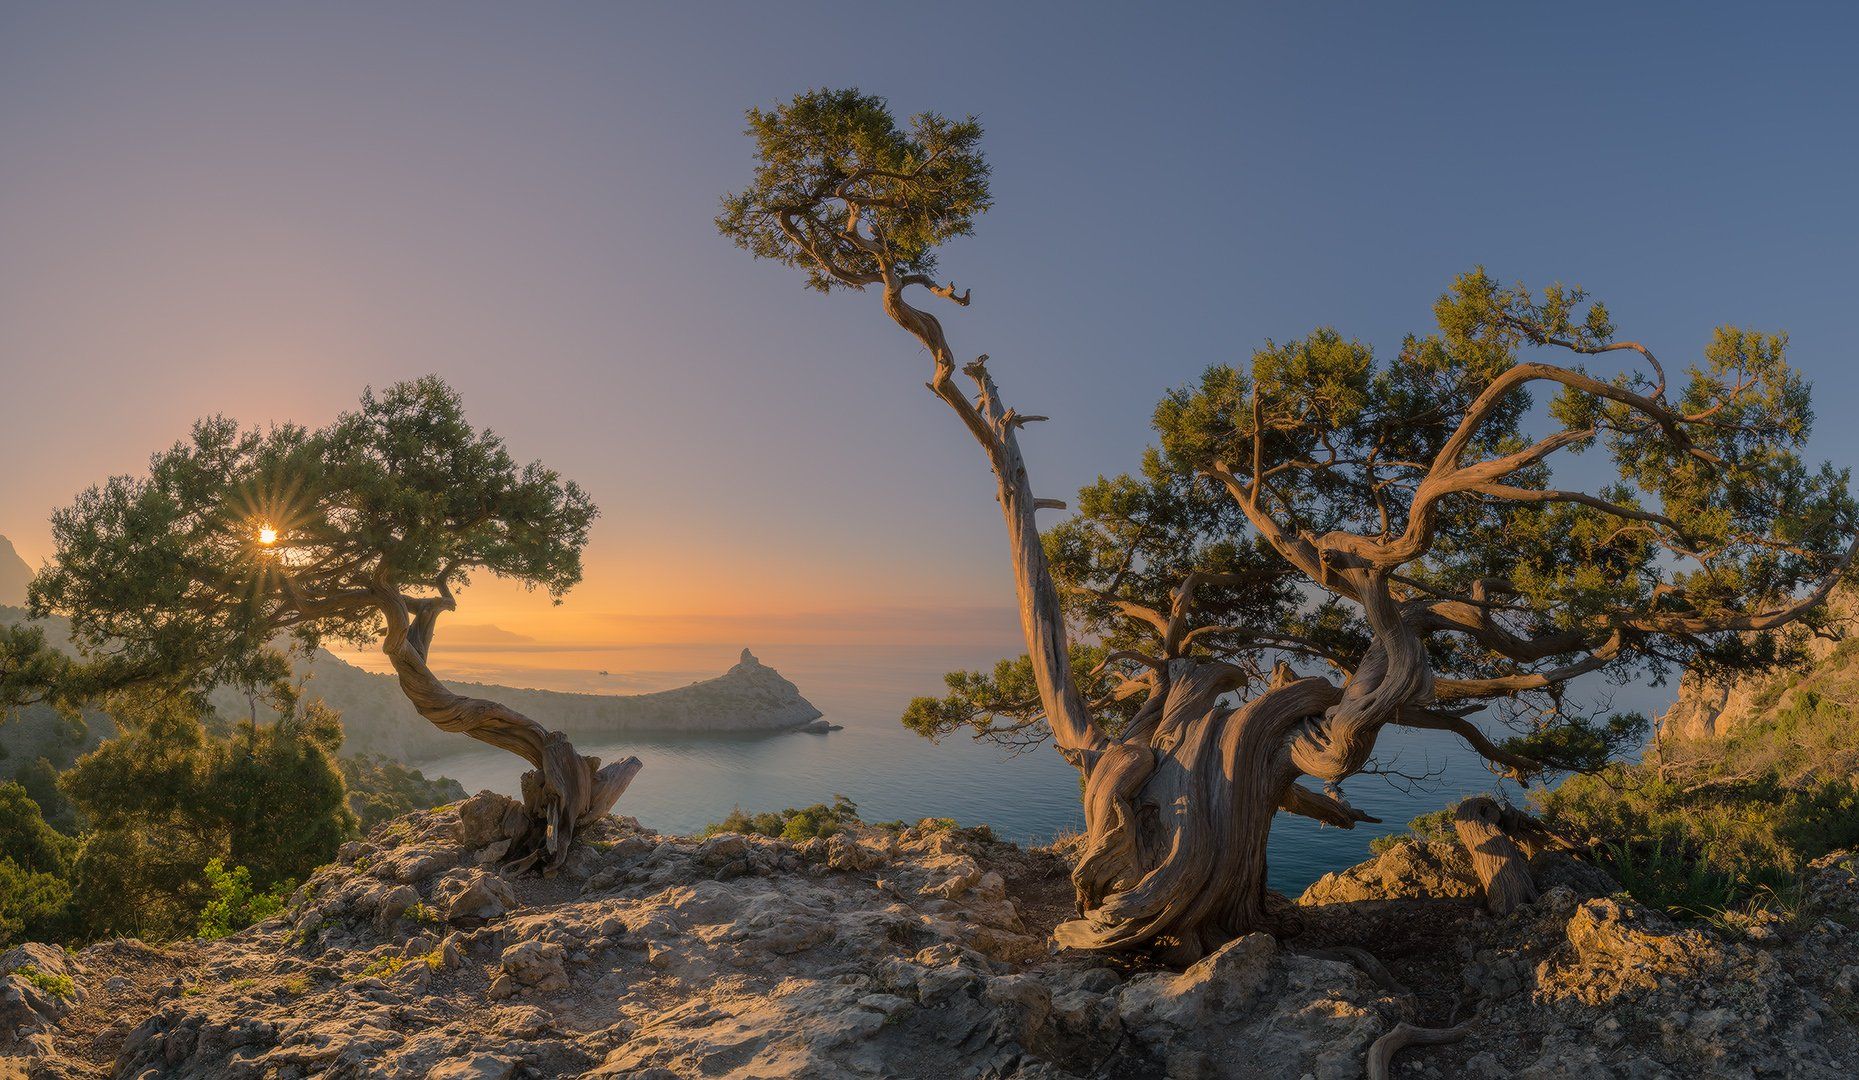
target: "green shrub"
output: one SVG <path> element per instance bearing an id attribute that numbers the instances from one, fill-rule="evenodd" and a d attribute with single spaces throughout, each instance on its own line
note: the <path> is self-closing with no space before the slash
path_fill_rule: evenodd
<path id="1" fill-rule="evenodd" d="M 48 996 L 65 999 L 75 998 L 76 989 L 74 981 L 71 977 L 39 971 L 34 965 L 22 965 L 13 973 Z"/>
<path id="2" fill-rule="evenodd" d="M 817 804 L 804 808 L 790 808 L 777 812 L 764 812 L 751 815 L 738 806 L 723 820 L 707 825 L 701 834 L 706 837 L 724 833 L 753 834 L 799 842 L 816 837 L 830 836 L 850 825 L 860 823 L 856 805 L 845 796 L 835 794 L 833 804 Z"/>
<path id="3" fill-rule="evenodd" d="M 209 860 L 204 870 L 211 897 L 200 913 L 197 933 L 200 938 L 220 938 L 281 913 L 296 883 L 284 881 L 265 891 L 253 890 L 250 872 L 243 866 L 235 866 L 228 870 L 219 858 Z"/>
<path id="4" fill-rule="evenodd" d="M 1457 804 L 1420 815 L 1409 821 L 1406 832 L 1374 837 L 1370 840 L 1369 847 L 1372 853 L 1379 855 L 1406 841 L 1458 842 L 1453 822 Z"/>
<path id="5" fill-rule="evenodd" d="M 66 880 L 53 874 L 21 868 L 9 855 L 0 857 L 0 950 L 19 940 L 46 940 L 54 938 L 65 919 L 73 890 Z"/>
<path id="6" fill-rule="evenodd" d="M 402 913 L 401 918 L 410 921 L 423 924 L 436 924 L 443 921 L 439 913 L 429 905 L 423 902 L 419 902 L 410 906 Z"/>

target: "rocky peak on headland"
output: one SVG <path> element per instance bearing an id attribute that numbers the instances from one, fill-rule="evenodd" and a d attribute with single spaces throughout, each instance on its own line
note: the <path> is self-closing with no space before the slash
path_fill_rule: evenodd
<path id="1" fill-rule="evenodd" d="M 33 576 L 32 568 L 18 553 L 11 541 L 0 535 L 0 605 L 22 605 L 26 602 L 27 587 Z"/>
<path id="2" fill-rule="evenodd" d="M 1355 1080 L 1377 1041 L 1404 1023 L 1466 1026 L 1460 1042 L 1402 1050 L 1396 1075 L 1428 1077 L 1848 1077 L 1859 1052 L 1850 1005 L 1859 973 L 1859 861 L 1836 857 L 1817 863 L 1808 885 L 1816 919 L 1731 940 L 1712 930 L 1683 927 L 1618 897 L 1597 896 L 1586 874 L 1547 878 L 1544 899 L 1500 920 L 1483 914 L 1463 850 L 1408 842 L 1280 907 L 1281 935 L 1247 934 L 1180 972 L 1146 960 L 1052 951 L 1048 931 L 1073 913 L 1065 850 L 1020 850 L 979 830 L 862 828 L 797 843 L 755 836 L 669 837 L 614 818 L 585 829 L 558 877 L 504 876 L 493 863 L 513 804 L 486 792 L 456 805 L 389 822 L 309 879 L 284 915 L 228 938 L 156 948 L 121 940 L 78 950 L 16 948 L 0 965 L 0 1074 L 54 1077 L 622 1077 L 971 1078 L 1174 1077 Z"/>

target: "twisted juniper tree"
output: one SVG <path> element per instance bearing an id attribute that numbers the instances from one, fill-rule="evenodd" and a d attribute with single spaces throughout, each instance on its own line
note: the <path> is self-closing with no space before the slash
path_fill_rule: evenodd
<path id="1" fill-rule="evenodd" d="M 509 857 L 523 867 L 544 859 L 551 868 L 565 858 L 576 825 L 607 813 L 641 766 L 634 757 L 608 765 L 577 753 L 565 736 L 497 702 L 457 695 L 434 676 L 427 662 L 439 616 L 456 608 L 455 591 L 480 571 L 545 590 L 557 599 L 581 579 L 580 553 L 597 510 L 581 488 L 538 463 L 518 465 L 498 437 L 468 424 L 456 393 L 434 376 L 363 394 L 359 408 L 315 432 L 292 424 L 250 431 L 223 417 L 198 422 L 190 438 L 154 456 L 145 477 L 118 476 L 53 515 L 54 559 L 30 586 L 33 613 L 68 615 L 75 644 L 115 683 L 155 682 L 199 689 L 219 684 L 262 686 L 286 673 L 276 641 L 307 651 L 329 641 L 381 645 L 416 710 L 435 725 L 517 754 L 532 766 L 521 781 L 530 827 L 513 842 Z"/>
<path id="2" fill-rule="evenodd" d="M 1647 346 L 1615 339 L 1607 311 L 1575 289 L 1504 287 L 1479 271 L 1461 276 L 1435 306 L 1436 331 L 1407 338 L 1390 361 L 1328 329 L 1259 350 L 1247 366 L 1217 366 L 1162 400 L 1153 417 L 1160 438 L 1135 475 L 1100 480 L 1082 490 L 1080 513 L 1041 536 L 1034 512 L 1059 503 L 1035 497 L 1017 438 L 1031 417 L 1007 406 L 982 357 L 961 364 L 937 316 L 908 297 L 913 288 L 962 308 L 971 298 L 935 275 L 938 245 L 968 232 L 991 203 L 978 123 L 923 114 L 900 126 L 882 100 L 852 91 L 815 91 L 748 118 L 759 162 L 749 187 L 725 198 L 718 228 L 752 254 L 799 268 L 816 291 L 878 291 L 885 313 L 930 354 L 932 389 L 987 455 L 1007 530 L 1027 654 L 988 673 L 953 673 L 947 697 L 913 701 L 905 722 L 931 736 L 962 729 L 1019 747 L 1049 739 L 1083 774 L 1087 832 L 1074 874 L 1079 916 L 1056 930 L 1062 945 L 1093 950 L 1157 945 L 1183 961 L 1265 922 L 1265 841 L 1278 810 L 1348 828 L 1368 818 L 1346 801 L 1339 784 L 1373 767 L 1377 739 L 1390 725 L 1447 732 L 1514 777 L 1593 767 L 1640 736 L 1641 718 L 1586 715 L 1565 691 L 1578 676 L 1646 680 L 1681 664 L 1729 668 L 1773 664 L 1798 647 L 1851 555 L 1856 513 L 1844 471 L 1806 466 L 1799 453 L 1811 421 L 1807 385 L 1784 361 L 1784 338 L 1724 328 L 1677 386 Z M 1486 708 L 1516 729 L 1500 740 L 1469 718 Z"/>

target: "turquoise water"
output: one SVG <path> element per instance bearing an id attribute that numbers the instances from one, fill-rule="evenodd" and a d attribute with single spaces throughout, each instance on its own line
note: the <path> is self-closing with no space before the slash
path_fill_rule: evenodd
<path id="1" fill-rule="evenodd" d="M 636 753 L 646 764 L 616 809 L 664 832 L 689 833 L 725 816 L 735 806 L 757 812 L 828 801 L 836 792 L 852 798 L 866 821 L 950 817 L 965 825 L 988 824 L 1003 838 L 1036 844 L 1082 826 L 1077 774 L 1049 746 L 1017 757 L 959 735 L 935 745 L 903 728 L 896 719 L 911 696 L 932 691 L 941 684 L 922 658 L 905 659 L 876 650 L 757 649 L 764 660 L 782 670 L 842 730 L 823 735 L 798 733 L 747 738 L 633 738 L 599 745 L 580 740 L 577 748 L 609 760 Z M 1362 861 L 1373 836 L 1400 831 L 1411 818 L 1473 791 L 1498 791 L 1500 783 L 1473 754 L 1442 733 L 1389 728 L 1376 750 L 1381 763 L 1411 775 L 1432 774 L 1424 785 L 1395 784 L 1380 776 L 1356 776 L 1344 785 L 1350 802 L 1384 821 L 1345 831 L 1281 813 L 1274 824 L 1269 851 L 1271 887 L 1293 895 L 1324 873 Z M 499 750 L 476 750 L 420 764 L 426 772 L 453 776 L 469 790 L 485 788 L 514 794 L 521 763 Z"/>

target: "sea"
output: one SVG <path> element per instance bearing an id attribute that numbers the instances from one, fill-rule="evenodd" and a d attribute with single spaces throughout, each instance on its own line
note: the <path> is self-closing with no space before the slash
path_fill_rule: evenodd
<path id="1" fill-rule="evenodd" d="M 934 743 L 902 727 L 899 718 L 911 697 L 939 692 L 943 670 L 983 660 L 939 650 L 880 645 L 757 647 L 757 656 L 789 677 L 839 730 L 828 733 L 690 737 L 642 736 L 595 742 L 579 739 L 576 748 L 607 760 L 637 754 L 645 765 L 615 810 L 662 832 L 688 835 L 738 809 L 759 812 L 850 798 L 865 821 L 952 818 L 963 826 L 988 825 L 1002 839 L 1037 845 L 1083 827 L 1078 774 L 1048 745 L 1018 755 L 958 733 Z M 1349 802 L 1382 821 L 1344 830 L 1280 812 L 1274 824 L 1267 853 L 1271 888 L 1293 896 L 1324 874 L 1364 860 L 1373 837 L 1402 831 L 1412 818 L 1479 791 L 1523 799 L 1526 793 L 1486 769 L 1479 757 L 1446 733 L 1386 728 L 1375 752 L 1380 773 L 1351 777 L 1343 786 Z M 486 789 L 515 795 L 522 764 L 504 751 L 469 744 L 460 753 L 417 763 L 426 774 L 451 776 L 471 791 Z M 1652 687 L 1613 708 L 1661 709 L 1670 692 Z M 735 657 L 719 647 L 714 665 L 703 648 L 677 660 L 720 673 Z"/>

